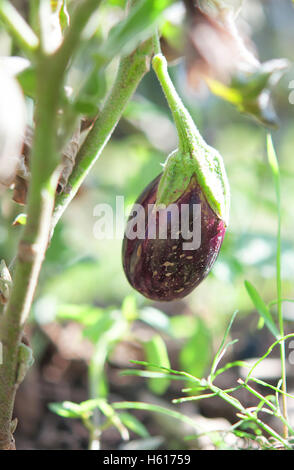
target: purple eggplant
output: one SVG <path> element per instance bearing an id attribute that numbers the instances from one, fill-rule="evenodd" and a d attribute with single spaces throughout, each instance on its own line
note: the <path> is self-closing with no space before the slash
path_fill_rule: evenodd
<path id="1" fill-rule="evenodd" d="M 167 239 L 161 239 L 157 236 L 154 240 L 149 238 L 150 224 L 152 224 L 152 233 L 154 233 L 154 222 L 152 218 L 148 225 L 148 205 L 155 205 L 158 186 L 161 176 L 160 174 L 156 179 L 152 181 L 137 199 L 136 204 L 141 204 L 145 211 L 145 239 L 130 239 L 125 235 L 123 246 L 123 265 L 126 276 L 132 286 L 144 296 L 153 300 L 170 301 L 184 297 L 192 291 L 209 273 L 218 255 L 226 230 L 225 223 L 213 211 L 207 201 L 195 177 L 192 177 L 188 187 L 175 203 L 179 210 L 178 213 L 167 213 Z M 200 223 L 195 218 L 195 213 L 192 209 L 193 205 L 200 205 L 201 217 L 201 236 L 199 249 L 183 249 L 188 239 L 181 234 L 181 217 L 179 221 L 179 231 L 178 238 L 174 238 L 173 223 L 173 217 L 181 216 L 181 205 L 189 205 L 189 228 L 194 223 Z M 159 225 L 161 220 L 158 211 L 154 218 L 158 236 Z"/>

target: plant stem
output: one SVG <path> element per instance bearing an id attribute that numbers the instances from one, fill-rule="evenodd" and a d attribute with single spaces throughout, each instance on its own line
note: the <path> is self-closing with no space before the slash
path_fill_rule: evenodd
<path id="1" fill-rule="evenodd" d="M 40 270 L 47 247 L 51 216 L 54 203 L 55 190 L 58 178 L 56 145 L 56 116 L 58 100 L 58 85 L 51 76 L 49 60 L 39 57 L 37 72 L 37 83 L 36 128 L 34 143 L 31 158 L 31 182 L 29 190 L 27 210 L 27 222 L 25 226 L 19 243 L 13 282 L 13 286 L 7 306 L 1 319 L 1 339 L 3 347 L 3 363 L 0 369 L 0 449 L 9 449 L 13 441 L 10 428 L 15 395 L 17 387 L 16 383 L 18 351 L 24 325 L 30 309 Z"/>
<path id="2" fill-rule="evenodd" d="M 115 82 L 102 110 L 80 149 L 76 157 L 76 162 L 66 188 L 62 194 L 57 197 L 52 222 L 52 229 L 53 231 L 58 221 L 69 204 L 75 195 L 91 169 L 101 154 L 105 146 L 109 140 L 128 102 L 132 96 L 142 78 L 149 69 L 150 54 L 152 49 L 152 41 L 148 40 L 130 55 L 122 59 L 120 64 Z"/>
<path id="3" fill-rule="evenodd" d="M 283 423 L 283 425 L 287 427 L 287 430 L 290 430 L 291 434 L 294 434 L 293 428 L 291 426 L 285 418 L 281 415 L 280 411 L 276 409 L 275 405 L 272 404 L 267 398 L 263 396 L 250 386 L 246 383 L 240 379 L 239 378 L 239 383 L 243 383 L 241 384 L 252 394 L 256 397 L 262 402 L 266 404 L 272 411 L 274 415 L 275 416 L 279 418 L 280 418 Z"/>
<path id="4" fill-rule="evenodd" d="M 294 337 L 294 333 L 290 333 L 290 334 L 284 336 L 280 338 L 273 343 L 271 345 L 263 356 L 258 359 L 254 364 L 249 371 L 245 380 L 245 382 L 246 384 L 249 380 L 251 376 L 254 369 L 271 353 L 273 349 L 276 345 L 280 344 L 286 340 Z M 285 391 L 282 392 L 285 393 Z"/>
<path id="5" fill-rule="evenodd" d="M 155 55 L 160 54 L 161 54 L 161 49 L 159 33 L 157 27 L 156 30 L 153 36 L 153 43 L 154 53 Z"/>
<path id="6" fill-rule="evenodd" d="M 30 162 L 31 166 L 31 181 L 29 189 L 27 208 L 27 220 L 19 243 L 11 294 L 6 308 L 0 320 L 0 338 L 3 349 L 3 363 L 0 368 L 0 449 L 15 449 L 11 428 L 11 424 L 15 395 L 17 388 L 18 352 L 25 322 L 30 310 L 42 263 L 47 249 L 51 225 L 51 219 L 54 203 L 57 182 L 60 170 L 59 166 L 60 156 L 57 149 L 58 132 L 57 114 L 60 104 L 66 68 L 77 46 L 79 37 L 89 18 L 100 2 L 96 0 L 87 0 L 77 8 L 70 27 L 62 45 L 55 54 L 49 56 L 38 50 L 35 57 L 37 78 L 36 103 L 36 112 L 35 116 L 36 126 L 34 140 Z M 23 40 L 18 42 L 26 49 L 28 45 L 25 41 L 24 26 L 19 33 Z M 12 28 L 10 19 L 13 17 L 7 14 L 4 18 L 7 27 Z M 3 14 L 3 6 L 7 7 L 7 2 L 0 2 Z"/>
<path id="7" fill-rule="evenodd" d="M 282 291 L 281 268 L 281 216 L 280 177 L 279 166 L 271 137 L 268 133 L 267 138 L 267 145 L 268 157 L 274 180 L 276 194 L 277 212 L 278 221 L 277 232 L 276 261 L 276 275 L 277 297 L 277 305 L 280 336 L 284 338 L 284 325 L 282 307 Z M 284 393 L 282 395 L 282 408 L 284 420 L 287 421 L 287 401 L 286 392 L 287 392 L 286 375 L 285 341 L 280 341 L 280 354 L 282 374 L 281 372 L 282 383 L 281 388 Z M 288 428 L 284 423 L 284 438 L 288 438 Z"/>
<path id="8" fill-rule="evenodd" d="M 195 141 L 202 142 L 203 140 L 192 119 L 189 113 L 185 107 L 174 86 L 170 78 L 168 71 L 167 62 L 164 56 L 160 52 L 153 57 L 152 63 L 153 67 L 162 88 L 173 116 L 174 121 L 179 135 L 179 148 L 182 152 L 191 153 L 193 145 Z M 154 42 L 159 48 L 159 40 L 155 35 Z"/>
<path id="9" fill-rule="evenodd" d="M 278 301 L 277 305 L 280 336 L 283 337 L 284 335 L 284 327 L 282 307 L 282 293 L 281 270 L 281 218 L 280 201 L 280 197 L 277 197 L 278 228 L 277 233 L 277 247 L 276 260 L 277 272 L 276 276 L 277 288 L 277 295 Z M 285 347 L 285 343 L 284 341 L 280 343 L 280 352 L 282 371 L 282 384 L 281 388 L 284 393 L 282 396 L 282 407 L 284 420 L 287 421 L 288 417 L 287 414 L 287 398 L 286 394 L 287 390 L 286 375 L 286 368 Z M 284 437 L 288 439 L 288 427 L 284 423 Z M 280 183 L 279 185 L 279 193 L 280 191 Z"/>
<path id="10" fill-rule="evenodd" d="M 284 439 L 273 429 L 248 410 L 248 409 L 244 408 L 242 404 L 236 399 L 229 395 L 219 388 L 211 384 L 210 389 L 215 392 L 225 401 L 234 407 L 238 410 L 250 421 L 254 421 L 258 426 L 280 442 L 286 447 L 284 448 L 290 449 L 290 447 Z"/>

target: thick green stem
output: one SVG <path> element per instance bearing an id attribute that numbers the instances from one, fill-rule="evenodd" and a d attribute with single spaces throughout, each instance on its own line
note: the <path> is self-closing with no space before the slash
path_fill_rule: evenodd
<path id="1" fill-rule="evenodd" d="M 17 387 L 16 381 L 18 368 L 18 352 L 24 325 L 30 310 L 41 267 L 47 248 L 51 225 L 51 218 L 54 205 L 55 194 L 59 173 L 59 157 L 57 149 L 58 134 L 57 129 L 57 114 L 60 104 L 65 72 L 70 59 L 75 51 L 82 31 L 93 12 L 99 4 L 100 0 L 87 0 L 77 8 L 76 13 L 73 17 L 72 24 L 61 46 L 54 55 L 49 56 L 37 49 L 35 56 L 37 66 L 36 125 L 34 140 L 30 161 L 31 167 L 31 181 L 29 191 L 27 209 L 27 221 L 19 243 L 14 274 L 12 291 L 6 308 L 0 320 L 0 338 L 3 349 L 3 363 L 0 367 L 0 449 L 10 449 L 14 448 L 11 424 L 15 395 Z M 28 49 L 28 38 L 24 24 L 19 33 L 21 38 L 18 43 Z M 6 18 L 6 26 L 12 29 L 8 14 Z M 3 5 L 7 7 L 7 2 L 1 2 L 0 7 L 3 14 Z"/>
<path id="2" fill-rule="evenodd" d="M 210 206 L 217 216 L 224 221 L 227 226 L 228 222 L 230 201 L 230 193 L 229 186 L 223 161 L 221 155 L 204 141 L 188 111 L 185 107 L 176 90 L 170 78 L 168 71 L 167 62 L 165 58 L 161 53 L 157 53 L 153 58 L 152 65 L 165 95 L 173 116 L 177 130 L 179 139 L 179 148 L 168 157 L 162 177 L 160 181 L 157 196 L 156 204 L 161 204 L 168 205 L 175 201 L 175 197 L 179 197 L 179 194 L 184 192 L 192 176 L 196 176 L 198 182 Z M 155 35 L 154 40 L 157 51 L 160 45 L 157 37 Z"/>
<path id="3" fill-rule="evenodd" d="M 111 136 L 124 110 L 127 103 L 131 98 L 139 83 L 149 68 L 150 53 L 152 49 L 152 41 L 150 40 L 141 46 L 132 54 L 121 60 L 117 76 L 115 82 L 103 108 L 78 153 L 76 159 L 76 163 L 67 185 L 63 193 L 57 197 L 52 222 L 52 230 L 55 226 L 68 205 L 74 197 L 92 167 L 98 159 Z"/>
<path id="4" fill-rule="evenodd" d="M 192 154 L 196 143 L 203 143 L 203 140 L 194 122 L 178 94 L 170 78 L 168 71 L 167 62 L 165 58 L 162 54 L 156 54 L 153 58 L 152 64 L 165 95 L 173 116 L 179 137 L 179 150 Z M 159 41 L 154 40 L 155 44 Z"/>
<path id="5" fill-rule="evenodd" d="M 17 387 L 16 383 L 18 350 L 24 325 L 30 309 L 40 270 L 47 247 L 51 216 L 54 203 L 55 188 L 57 183 L 56 130 L 56 118 L 58 98 L 58 91 L 54 82 L 50 76 L 50 66 L 47 61 L 40 58 L 38 69 L 38 82 L 36 116 L 36 128 L 35 137 L 31 159 L 31 182 L 28 199 L 27 222 L 25 226 L 19 243 L 13 282 L 13 286 L 8 304 L 1 319 L 1 339 L 3 347 L 3 363 L 0 369 L 0 448 L 5 449 L 11 445 L 12 437 L 10 430 L 15 393 Z"/>

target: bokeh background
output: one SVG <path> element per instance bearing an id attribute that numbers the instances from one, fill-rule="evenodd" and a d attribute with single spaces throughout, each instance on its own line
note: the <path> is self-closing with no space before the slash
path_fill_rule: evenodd
<path id="1" fill-rule="evenodd" d="M 258 317 L 244 286 L 245 279 L 253 283 L 266 302 L 276 299 L 275 256 L 277 223 L 274 186 L 266 155 L 266 129 L 248 116 L 241 114 L 230 104 L 210 94 L 199 94 L 188 85 L 185 72 L 185 61 L 181 57 L 171 64 L 170 72 L 180 94 L 206 140 L 220 151 L 224 158 L 231 187 L 231 210 L 230 223 L 219 258 L 207 279 L 186 299 L 170 303 L 154 303 L 137 294 L 128 283 L 123 272 L 121 258 L 122 239 L 96 240 L 93 233 L 95 219 L 93 212 L 95 205 L 104 202 L 112 205 L 114 212 L 116 195 L 124 196 L 126 205 L 131 205 L 149 182 L 160 173 L 165 158 L 177 145 L 176 131 L 160 88 L 152 71 L 146 75 L 102 155 L 57 227 L 43 266 L 41 277 L 26 333 L 34 351 L 35 363 L 18 393 L 15 414 L 19 420 L 16 436 L 18 448 L 42 449 L 87 449 L 88 433 L 78 420 L 67 420 L 50 412 L 48 403 L 66 400 L 80 402 L 96 395 L 105 396 L 109 402 L 123 400 L 144 401 L 178 409 L 198 421 L 207 429 L 215 429 L 235 420 L 233 410 L 216 399 L 204 401 L 200 404 L 171 405 L 171 399 L 181 395 L 179 383 L 155 383 L 142 378 L 120 376 L 122 370 L 133 367 L 129 360 L 148 358 L 148 343 L 159 336 L 165 343 L 171 366 L 200 376 L 205 375 L 230 317 L 235 310 L 239 312 L 231 334 L 240 340 L 228 354 L 228 359 L 252 359 L 263 353 L 272 341 L 265 329 L 258 329 Z M 273 91 L 273 101 L 279 120 L 279 128 L 272 133 L 280 164 L 282 187 L 282 254 L 283 298 L 293 298 L 294 256 L 294 196 L 293 123 L 294 95 L 293 69 L 294 11 L 290 0 L 246 0 L 239 20 L 254 43 L 262 62 L 274 58 L 286 57 L 290 62 L 290 67 Z M 190 430 L 168 418 L 145 412 L 134 412 L 135 416 L 146 426 L 150 435 L 140 436 L 131 433 L 132 442 L 124 442 L 116 429 L 111 428 L 102 433 L 102 449 L 132 448 L 192 448 L 210 445 L 208 440 L 198 443 L 183 440 Z M 21 227 L 12 226 L 12 221 L 23 209 L 11 200 L 11 192 L 7 191 L 1 198 L 0 257 L 10 262 L 14 256 Z M 175 2 L 175 10 L 168 13 L 164 26 L 167 35 L 181 56 L 184 8 L 182 2 Z M 103 10 L 102 32 L 122 17 L 122 9 L 112 1 Z M 278 381 L 279 367 L 273 356 L 260 372 L 262 378 Z M 79 57 L 68 82 L 75 85 L 80 79 L 86 59 Z M 0 55 L 14 54 L 5 31 L 0 29 Z M 293 328 L 294 304 L 286 301 L 283 306 L 288 331 Z M 243 373 L 239 370 L 223 375 L 225 387 Z M 117 65 L 115 60 L 106 71 L 108 84 L 112 83 Z M 289 365 L 290 386 L 294 366 Z M 291 353 L 291 343 L 285 353 Z M 128 318 L 129 326 L 121 318 Z"/>

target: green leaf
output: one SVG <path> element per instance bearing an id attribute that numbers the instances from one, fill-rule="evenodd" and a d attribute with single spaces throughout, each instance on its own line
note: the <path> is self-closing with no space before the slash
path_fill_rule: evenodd
<path id="1" fill-rule="evenodd" d="M 195 379 L 190 379 L 187 377 L 182 375 L 170 374 L 162 372 L 149 371 L 143 370 L 130 369 L 122 371 L 120 375 L 127 376 L 135 376 L 147 378 L 152 378 L 156 379 L 161 378 L 166 378 L 170 380 L 179 380 L 190 381 L 194 383 L 195 383 Z"/>
<path id="2" fill-rule="evenodd" d="M 58 305 L 56 316 L 57 320 L 61 320 L 66 321 L 72 320 L 80 323 L 86 326 L 95 324 L 100 317 L 104 314 L 104 310 L 90 305 L 65 304 Z"/>
<path id="3" fill-rule="evenodd" d="M 188 315 L 175 315 L 170 318 L 170 322 L 172 335 L 176 338 L 183 339 L 191 338 L 197 328 L 197 323 L 198 319 L 196 317 Z"/>
<path id="4" fill-rule="evenodd" d="M 228 346 L 231 342 L 225 346 L 225 342 L 230 331 L 234 320 L 237 314 L 236 310 L 233 314 L 227 327 L 224 335 L 220 345 L 214 358 L 211 368 L 211 375 L 214 375 L 217 368 L 218 364 L 223 356 Z"/>
<path id="5" fill-rule="evenodd" d="M 17 79 L 22 89 L 24 94 L 29 97 L 34 99 L 36 94 L 36 87 L 37 81 L 36 76 L 36 72 L 35 68 L 31 66 L 27 68 L 17 75 Z"/>
<path id="6" fill-rule="evenodd" d="M 104 400 L 100 399 L 102 400 L 99 400 L 99 408 L 102 413 L 110 420 L 113 425 L 119 432 L 122 438 L 122 439 L 127 440 L 129 439 L 129 434 L 125 426 L 122 422 L 119 415 L 117 414 L 112 406 Z"/>
<path id="7" fill-rule="evenodd" d="M 104 402 L 104 400 L 99 398 L 95 399 L 91 399 L 84 401 L 79 404 L 80 410 L 81 408 L 82 413 L 86 414 L 90 414 L 88 413 L 91 412 L 95 409 L 100 407 L 101 402 Z"/>
<path id="8" fill-rule="evenodd" d="M 106 62 L 110 60 L 118 54 L 126 54 L 131 52 L 137 45 L 141 41 L 147 38 L 159 17 L 166 7 L 167 7 L 171 4 L 171 0 L 140 0 L 133 9 L 132 8 L 127 17 L 112 28 L 106 41 L 101 47 L 97 54 L 98 61 Z"/>
<path id="9" fill-rule="evenodd" d="M 161 331 L 167 334 L 170 334 L 170 320 L 168 316 L 163 312 L 153 307 L 145 307 L 139 311 L 139 319 L 153 328 L 159 331 Z"/>
<path id="10" fill-rule="evenodd" d="M 146 428 L 139 420 L 129 413 L 125 412 L 122 413 L 119 413 L 119 417 L 121 421 L 128 429 L 137 434 L 141 437 L 144 438 L 151 436 Z"/>
<path id="11" fill-rule="evenodd" d="M 76 112 L 82 115 L 89 116 L 94 116 L 97 114 L 98 110 L 98 105 L 95 103 L 93 103 L 93 97 L 91 97 L 81 96 L 80 98 L 73 103 L 73 107 Z"/>
<path id="12" fill-rule="evenodd" d="M 25 213 L 22 213 L 17 215 L 12 223 L 13 226 L 18 225 L 24 225 L 26 224 L 27 216 Z"/>
<path id="13" fill-rule="evenodd" d="M 206 399 L 214 397 L 217 395 L 217 392 L 213 392 L 215 393 L 209 393 L 201 395 L 192 396 L 179 398 L 175 399 L 172 400 L 172 403 L 177 404 L 177 403 L 181 403 L 193 401 L 199 401 L 203 399 Z"/>
<path id="14" fill-rule="evenodd" d="M 274 147 L 271 135 L 269 133 L 267 136 L 267 151 L 268 161 L 273 175 L 275 187 L 277 202 L 278 209 L 280 210 L 280 175 L 279 166 L 276 153 Z"/>
<path id="15" fill-rule="evenodd" d="M 223 367 L 219 369 L 215 372 L 214 377 L 215 377 L 234 367 L 244 367 L 248 368 L 250 367 L 249 364 L 244 361 L 239 360 L 229 363 L 228 363 Z"/>
<path id="16" fill-rule="evenodd" d="M 270 94 L 270 90 L 278 81 L 289 65 L 287 59 L 278 59 L 276 60 L 271 60 L 261 64 L 255 72 L 249 73 L 240 72 L 233 77 L 230 84 L 226 85 L 216 80 L 209 78 L 205 78 L 208 84 L 212 93 L 231 103 L 236 106 L 239 111 L 250 115 L 266 126 L 271 126 L 276 127 L 277 123 L 277 117 L 272 105 Z"/>
<path id="17" fill-rule="evenodd" d="M 70 23 L 70 17 L 67 9 L 66 0 L 62 0 L 60 7 L 59 13 L 59 17 L 60 25 L 63 32 L 69 25 Z"/>
<path id="18" fill-rule="evenodd" d="M 182 349 L 179 356 L 180 363 L 183 370 L 187 371 L 191 374 L 196 377 L 202 377 L 211 359 L 211 337 L 210 332 L 206 324 L 202 319 L 198 318 L 194 327 L 193 333 Z"/>
<path id="19" fill-rule="evenodd" d="M 170 365 L 168 354 L 165 343 L 164 342 L 160 335 L 154 335 L 151 339 L 143 344 L 145 354 L 147 361 L 164 367 L 169 367 Z M 170 384 L 170 380 L 168 378 L 164 378 L 156 379 L 158 378 L 153 378 L 148 381 L 148 386 L 153 393 L 160 395 L 164 393 Z"/>
<path id="20" fill-rule="evenodd" d="M 83 416 L 83 412 L 79 404 L 68 401 L 63 401 L 65 402 L 57 403 L 49 403 L 48 407 L 51 411 L 60 416 L 67 418 L 80 418 Z"/>
<path id="21" fill-rule="evenodd" d="M 106 311 L 99 317 L 95 323 L 88 326 L 83 330 L 83 335 L 89 339 L 94 343 L 98 343 L 100 340 L 103 342 L 108 344 L 109 346 L 122 337 L 125 332 L 127 325 L 127 323 L 118 310 L 114 310 L 112 311 Z"/>
<path id="22" fill-rule="evenodd" d="M 199 430 L 197 425 L 192 419 L 185 415 L 172 409 L 163 407 L 158 405 L 140 402 L 115 402 L 117 403 L 112 403 L 112 407 L 117 410 L 124 409 L 131 409 L 144 410 L 157 413 L 160 413 L 183 422 L 189 425 L 195 429 Z"/>
<path id="23" fill-rule="evenodd" d="M 256 289 L 249 281 L 245 281 L 245 286 L 248 293 L 255 307 L 262 318 L 263 318 L 266 325 L 269 330 L 273 335 L 276 339 L 279 339 L 280 335 L 269 310 L 267 306 L 259 294 Z"/>
<path id="24" fill-rule="evenodd" d="M 195 377 L 188 373 L 183 371 L 174 370 L 167 367 L 160 366 L 146 361 L 131 360 L 130 362 L 134 364 L 140 365 L 149 368 L 162 371 L 165 373 L 169 373 L 186 377 L 194 382 L 195 382 L 199 383 L 200 381 L 201 380 L 196 377 Z"/>
<path id="25" fill-rule="evenodd" d="M 128 322 L 132 322 L 133 321 L 138 317 L 137 305 L 136 304 L 136 298 L 132 295 L 128 295 L 130 296 L 126 296 L 122 304 L 122 313 L 124 317 Z"/>
<path id="26" fill-rule="evenodd" d="M 108 0 L 108 2 L 109 4 L 114 6 L 118 6 L 122 8 L 124 8 L 126 4 L 126 1 L 128 0 Z"/>
<path id="27" fill-rule="evenodd" d="M 99 66 L 95 65 L 93 69 L 87 78 L 85 83 L 78 95 L 78 97 L 74 100 L 73 105 L 74 109 L 78 112 L 84 115 L 93 116 L 97 114 L 101 100 L 103 99 L 105 95 L 107 90 L 105 74 L 105 70 Z"/>
<path id="28" fill-rule="evenodd" d="M 83 334 L 84 336 L 94 343 L 97 343 L 103 334 L 110 330 L 113 325 L 115 321 L 114 317 L 107 313 L 99 317 L 95 323 L 88 326 L 84 329 Z"/>

